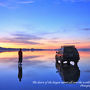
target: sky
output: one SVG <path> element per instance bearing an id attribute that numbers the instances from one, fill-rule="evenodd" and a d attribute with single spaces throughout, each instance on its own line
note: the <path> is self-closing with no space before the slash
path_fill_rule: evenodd
<path id="1" fill-rule="evenodd" d="M 11 48 L 37 48 L 54 49 L 59 48 L 63 45 L 74 45 L 78 48 L 90 48 L 90 0 L 0 0 L 0 47 Z"/>

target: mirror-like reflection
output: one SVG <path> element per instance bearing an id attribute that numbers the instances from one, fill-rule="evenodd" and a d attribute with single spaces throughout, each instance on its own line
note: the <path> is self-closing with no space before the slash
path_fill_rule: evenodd
<path id="1" fill-rule="evenodd" d="M 18 78 L 21 83 L 22 75 L 22 64 L 18 64 Z"/>
<path id="2" fill-rule="evenodd" d="M 65 63 L 62 65 L 61 64 L 61 63 L 56 62 L 56 69 L 59 71 L 57 71 L 61 77 L 63 81 L 68 82 L 73 82 L 71 83 L 76 82 L 79 80 L 80 75 L 80 71 L 78 65 L 73 65 L 71 64 L 69 65 Z"/>
<path id="3" fill-rule="evenodd" d="M 75 88 L 76 89 L 78 88 L 80 90 L 81 88 L 79 82 L 80 81 L 85 82 L 89 81 L 90 75 L 90 51 L 87 52 L 83 51 L 79 51 L 80 56 L 80 60 L 77 67 L 76 65 L 76 67 L 72 65 L 68 66 L 66 66 L 68 65 L 63 63 L 63 68 L 60 63 L 56 63 L 56 68 L 55 65 L 55 51 L 33 51 L 35 52 L 27 51 L 23 51 L 23 64 L 21 65 L 18 64 L 18 51 L 13 51 L 15 52 L 4 52 L 0 53 L 0 81 L 1 87 L 0 85 L 0 90 L 21 90 L 19 89 L 26 90 L 28 89 L 37 90 L 37 86 L 41 87 L 41 89 L 39 90 L 44 90 L 48 88 L 48 90 L 50 90 L 54 85 L 54 89 L 59 90 L 64 88 L 64 90 L 66 90 L 66 87 L 71 90 Z M 50 84 L 53 86 L 47 85 L 42 84 L 36 85 L 33 84 L 33 81 L 48 81 L 46 80 L 53 82 L 53 81 L 57 82 L 68 81 L 78 82 L 75 84 L 55 84 L 57 85 Z M 56 73 L 56 70 L 58 70 L 58 73 Z M 79 69 L 78 67 L 79 65 Z M 17 70 L 18 68 L 18 72 Z M 73 71 L 70 71 L 71 70 Z"/>

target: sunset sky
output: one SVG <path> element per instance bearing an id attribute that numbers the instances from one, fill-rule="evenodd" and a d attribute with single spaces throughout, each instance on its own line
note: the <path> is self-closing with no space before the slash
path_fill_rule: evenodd
<path id="1" fill-rule="evenodd" d="M 90 0 L 0 0 L 0 47 L 13 48 L 44 48 L 51 49 L 58 48 L 62 45 L 76 45 L 77 48 L 90 48 Z"/>

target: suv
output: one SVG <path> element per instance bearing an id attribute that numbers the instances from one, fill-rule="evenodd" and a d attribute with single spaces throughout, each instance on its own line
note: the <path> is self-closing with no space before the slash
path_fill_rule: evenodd
<path id="1" fill-rule="evenodd" d="M 77 63 L 79 60 L 80 59 L 79 54 L 76 48 L 74 47 L 76 46 L 61 46 L 61 49 L 58 51 L 56 51 L 56 57 L 55 55 L 56 61 L 56 62 L 60 61 L 62 65 L 64 61 L 67 61 L 67 64 L 70 65 L 70 61 L 74 61 L 75 65 L 77 65 Z"/>

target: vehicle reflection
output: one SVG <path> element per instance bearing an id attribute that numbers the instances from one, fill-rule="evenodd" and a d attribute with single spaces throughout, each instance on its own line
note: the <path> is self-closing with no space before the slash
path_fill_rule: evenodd
<path id="1" fill-rule="evenodd" d="M 57 71 L 61 77 L 64 82 L 66 82 L 70 83 L 70 82 L 74 83 L 78 81 L 80 76 L 80 71 L 78 65 L 77 66 L 75 65 L 71 65 L 73 64 L 67 65 L 65 62 L 62 67 L 61 63 L 57 63 L 56 61 L 56 69 L 59 71 Z"/>
<path id="2" fill-rule="evenodd" d="M 21 83 L 22 75 L 22 64 L 18 64 L 18 78 Z"/>

